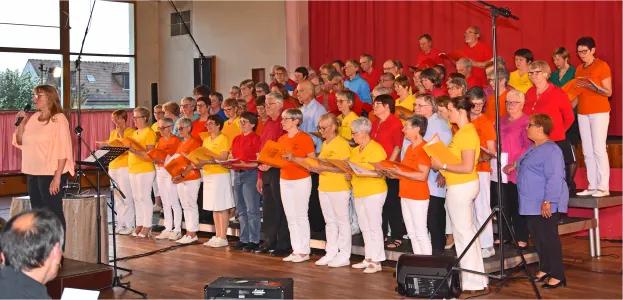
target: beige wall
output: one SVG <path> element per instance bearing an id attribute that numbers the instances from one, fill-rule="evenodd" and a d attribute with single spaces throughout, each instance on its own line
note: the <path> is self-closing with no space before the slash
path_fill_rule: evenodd
<path id="1" fill-rule="evenodd" d="M 251 78 L 251 68 L 266 68 L 267 77 L 273 64 L 285 64 L 286 60 L 285 6 L 283 2 L 238 2 L 206 1 L 184 2 L 174 2 L 180 11 L 191 9 L 192 32 L 205 56 L 216 55 L 216 90 L 226 95 L 231 85 L 237 85 L 244 79 Z M 188 35 L 170 37 L 170 13 L 174 11 L 168 2 L 151 2 L 137 1 L 137 104 L 149 103 L 149 84 L 158 78 L 160 103 L 191 95 L 193 84 L 193 71 L 192 60 L 199 55 Z"/>

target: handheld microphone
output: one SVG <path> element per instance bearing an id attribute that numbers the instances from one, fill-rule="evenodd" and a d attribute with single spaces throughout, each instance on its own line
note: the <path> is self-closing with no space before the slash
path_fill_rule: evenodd
<path id="1" fill-rule="evenodd" d="M 24 118 L 25 117 L 18 117 L 15 123 L 15 125 L 16 127 L 20 125 Z M 26 112 L 31 110 L 31 104 L 29 103 L 24 106 L 23 111 L 27 111 Z"/>

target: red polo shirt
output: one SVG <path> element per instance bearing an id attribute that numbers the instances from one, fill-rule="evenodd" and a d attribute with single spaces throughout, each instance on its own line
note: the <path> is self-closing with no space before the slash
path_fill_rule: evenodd
<path id="1" fill-rule="evenodd" d="M 251 96 L 249 100 L 246 101 L 246 108 L 248 112 L 251 112 L 257 114 L 257 110 L 255 100 L 256 102 L 256 98 Z"/>
<path id="2" fill-rule="evenodd" d="M 490 60 L 493 56 L 492 51 L 489 46 L 479 40 L 473 47 L 466 45 L 461 51 L 461 57 L 466 57 L 474 61 L 481 62 Z M 472 67 L 472 69 L 470 77 L 473 77 L 474 82 L 480 86 L 483 86 L 482 82 L 486 82 L 486 78 L 485 69 L 477 67 Z"/>
<path id="3" fill-rule="evenodd" d="M 421 69 L 428 68 L 432 67 L 439 64 L 443 65 L 443 60 L 439 57 L 440 51 L 434 48 L 427 54 L 421 51 L 417 54 L 416 59 L 416 67 Z"/>
<path id="4" fill-rule="evenodd" d="M 402 123 L 395 115 L 391 114 L 385 121 L 380 121 L 377 117 L 372 123 L 372 128 L 370 134 L 371 138 L 377 142 L 382 145 L 386 153 L 388 159 L 389 159 L 395 147 L 401 148 L 403 141 L 404 136 L 402 130 Z"/>
<path id="5" fill-rule="evenodd" d="M 261 149 L 260 146 L 261 145 L 260 136 L 253 132 L 246 135 L 241 134 L 235 137 L 232 143 L 231 153 L 233 158 L 238 159 L 242 161 L 247 162 L 256 160 L 257 156 Z"/>
<path id="6" fill-rule="evenodd" d="M 358 74 L 368 83 L 371 91 L 378 84 L 382 73 L 381 69 L 377 68 L 372 68 L 372 72 L 368 73 L 363 71 Z"/>
<path id="7" fill-rule="evenodd" d="M 574 121 L 574 115 L 572 107 L 567 95 L 563 90 L 548 82 L 548 87 L 538 98 L 536 92 L 536 87 L 530 88 L 526 94 L 525 104 L 523 110 L 527 115 L 531 115 L 540 113 L 548 115 L 552 119 L 553 125 L 552 131 L 549 136 L 552 141 L 560 141 L 565 140 L 565 133 Z"/>

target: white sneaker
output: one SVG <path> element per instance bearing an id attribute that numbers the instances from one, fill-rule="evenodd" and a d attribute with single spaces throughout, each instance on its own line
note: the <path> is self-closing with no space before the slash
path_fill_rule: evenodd
<path id="1" fill-rule="evenodd" d="M 364 260 L 362 262 L 354 264 L 351 267 L 355 269 L 363 269 L 367 268 L 370 263 L 370 261 Z"/>
<path id="2" fill-rule="evenodd" d="M 610 195 L 609 191 L 596 190 L 598 191 L 593 194 L 592 193 L 592 197 L 605 197 Z"/>
<path id="3" fill-rule="evenodd" d="M 226 239 L 218 238 L 218 237 L 214 239 L 214 241 L 208 246 L 216 248 L 228 246 L 229 244 L 227 240 Z"/>
<path id="4" fill-rule="evenodd" d="M 134 232 L 134 228 L 128 227 L 124 227 L 123 229 L 118 232 L 118 234 L 123 235 L 128 235 Z"/>
<path id="5" fill-rule="evenodd" d="M 304 255 L 295 255 L 291 262 L 298 263 L 306 261 L 310 259 L 309 253 Z"/>
<path id="6" fill-rule="evenodd" d="M 170 237 L 173 233 L 172 231 L 163 230 L 159 235 L 155 236 L 155 239 L 160 240 L 169 239 Z"/>
<path id="7" fill-rule="evenodd" d="M 180 239 L 176 241 L 176 243 L 185 244 L 189 244 L 194 242 L 198 240 L 198 238 L 197 236 L 193 237 L 191 237 L 187 235 L 185 235 Z"/>
<path id="8" fill-rule="evenodd" d="M 315 265 L 320 266 L 324 266 L 329 264 L 329 262 L 333 260 L 335 256 L 330 256 L 326 255 L 324 256 L 315 262 Z"/>
<path id="9" fill-rule="evenodd" d="M 336 257 L 328 263 L 328 267 L 332 267 L 334 268 L 346 266 L 350 265 L 350 260 L 347 258 L 340 258 Z"/>
<path id="10" fill-rule="evenodd" d="M 488 247 L 490 248 L 483 248 L 482 251 L 482 255 L 483 259 L 491 257 L 495 255 L 495 249 L 492 247 Z"/>
<path id="11" fill-rule="evenodd" d="M 286 262 L 290 262 L 294 259 L 295 255 L 294 254 L 290 254 L 289 256 L 282 258 L 282 261 Z"/>
<path id="12" fill-rule="evenodd" d="M 175 241 L 181 238 L 182 236 L 181 232 L 177 231 L 171 231 L 169 237 L 167 238 L 171 241 Z"/>
<path id="13" fill-rule="evenodd" d="M 369 274 L 375 273 L 383 270 L 382 269 L 381 263 L 378 262 L 368 263 L 368 267 L 365 268 L 363 272 Z"/>
<path id="14" fill-rule="evenodd" d="M 577 196 L 590 196 L 598 192 L 598 190 L 595 190 L 587 189 L 581 192 L 576 193 Z"/>
<path id="15" fill-rule="evenodd" d="M 217 238 L 218 237 L 214 236 L 207 241 L 203 243 L 204 246 L 208 246 L 211 247 L 214 242 Z"/>

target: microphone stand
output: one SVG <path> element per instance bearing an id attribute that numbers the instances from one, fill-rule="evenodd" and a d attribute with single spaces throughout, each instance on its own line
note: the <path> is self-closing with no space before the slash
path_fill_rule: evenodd
<path id="1" fill-rule="evenodd" d="M 200 60 L 200 66 L 201 72 L 199 72 L 200 79 L 200 83 L 204 85 L 203 70 L 203 65 L 204 63 L 207 59 L 204 55 L 196 41 L 189 28 L 187 24 L 184 20 L 180 12 L 172 0 L 169 0 L 169 2 L 176 12 L 176 13 L 178 17 L 182 22 L 186 31 L 198 52 L 199 52 Z M 212 88 L 212 86 L 209 87 Z"/>
<path id="2" fill-rule="evenodd" d="M 457 259 L 452 267 L 452 271 L 459 271 L 486 276 L 493 279 L 497 279 L 503 282 L 512 278 L 505 273 L 505 260 L 503 242 L 503 231 L 504 225 L 508 229 L 514 246 L 517 244 L 514 232 L 509 223 L 507 217 L 503 211 L 503 194 L 501 189 L 502 179 L 502 170 L 500 156 L 502 152 L 501 145 L 500 122 L 499 99 L 499 87 L 497 44 L 497 17 L 500 16 L 516 20 L 520 20 L 507 8 L 498 7 L 490 3 L 483 1 L 476 1 L 489 10 L 491 18 L 494 79 L 495 116 L 496 132 L 496 159 L 497 181 L 496 185 L 497 205 L 493 208 L 492 212 L 485 221 Z M 497 214 L 497 223 L 498 237 L 500 241 L 498 248 L 498 253 L 500 257 L 499 274 L 497 275 L 491 274 L 465 269 L 458 267 L 461 260 L 483 231 L 487 225 Z M 521 258 L 521 265 L 535 293 L 536 299 L 541 299 L 541 295 L 533 279 L 527 268 L 527 262 L 524 256 L 522 248 L 518 250 Z M 452 272 L 447 272 L 444 278 L 435 289 L 431 295 L 430 299 L 434 298 L 442 286 L 446 283 Z"/>
<path id="3" fill-rule="evenodd" d="M 81 43 L 81 47 L 77 58 L 75 62 L 76 76 L 77 74 L 76 83 L 76 91 L 75 98 L 73 98 L 77 100 L 77 123 L 74 131 L 77 137 L 77 156 L 79 160 L 82 159 L 82 135 L 83 129 L 81 126 L 81 101 L 82 103 L 81 94 L 81 60 L 82 58 L 84 45 L 89 31 L 92 19 L 95 4 L 97 0 L 94 0 L 90 10 L 90 14 L 83 38 Z M 78 165 L 78 169 L 76 175 L 75 181 L 72 185 L 68 183 L 68 187 L 76 186 L 76 195 L 79 195 L 81 191 L 81 177 L 86 177 L 83 170 L 82 171 L 82 166 Z"/>

